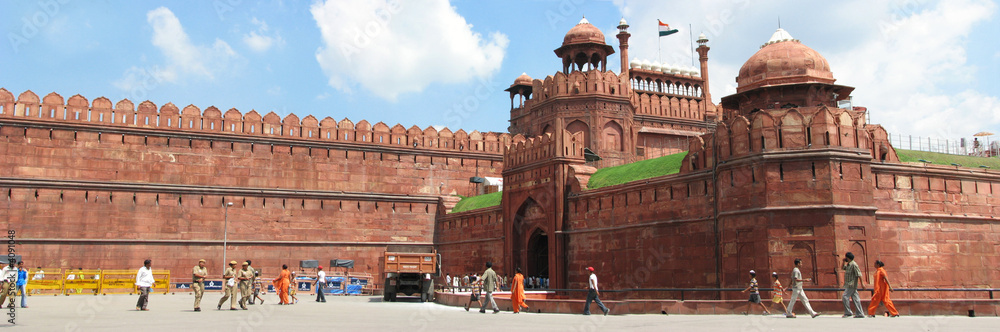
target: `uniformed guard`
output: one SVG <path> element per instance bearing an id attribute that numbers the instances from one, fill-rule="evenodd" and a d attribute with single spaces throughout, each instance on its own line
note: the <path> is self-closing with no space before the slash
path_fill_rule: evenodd
<path id="1" fill-rule="evenodd" d="M 193 274 L 191 288 L 194 292 L 195 296 L 194 305 L 194 311 L 199 312 L 201 311 L 200 307 L 200 303 L 204 292 L 204 281 L 207 276 L 207 268 L 205 267 L 206 261 L 205 259 L 200 259 L 197 266 L 193 267 Z"/>
<path id="2" fill-rule="evenodd" d="M 241 296 L 239 301 L 240 309 L 247 310 L 246 304 L 249 300 L 251 296 L 250 288 L 253 275 L 249 268 L 249 264 L 246 262 L 242 262 L 242 269 L 238 271 L 237 276 L 239 287 L 240 294 Z"/>
<path id="3" fill-rule="evenodd" d="M 257 277 L 257 271 L 253 268 L 251 260 L 246 260 L 247 266 L 252 276 L 250 280 L 251 294 L 250 300 L 247 302 L 252 305 L 255 304 L 255 299 L 258 293 L 258 289 L 256 285 Z"/>
<path id="4" fill-rule="evenodd" d="M 230 310 L 238 310 L 236 307 L 237 297 L 235 293 L 236 289 L 235 276 L 236 278 L 236 269 L 237 261 L 231 261 L 225 271 L 223 277 L 225 280 L 223 287 L 224 291 L 224 296 L 220 300 L 217 309 L 221 311 L 221 307 L 227 299 L 231 299 L 231 306 Z"/>

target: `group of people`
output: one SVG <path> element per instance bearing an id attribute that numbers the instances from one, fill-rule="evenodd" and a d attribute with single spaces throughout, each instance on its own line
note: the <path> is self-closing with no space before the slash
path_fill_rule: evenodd
<path id="1" fill-rule="evenodd" d="M 493 295 L 501 281 L 493 269 L 491 262 L 486 262 L 486 269 L 481 278 L 472 279 L 469 284 L 472 289 L 469 300 L 465 305 L 465 310 L 469 311 L 472 303 L 478 303 L 480 308 L 479 313 L 485 313 L 488 303 L 495 314 L 500 312 Z M 513 314 L 517 314 L 523 309 L 528 309 L 524 291 L 527 279 L 523 275 L 521 269 L 517 267 L 513 278 L 511 278 L 510 291 L 510 296 Z M 598 280 L 593 267 L 587 267 L 586 270 L 589 274 L 587 285 L 587 297 L 584 308 L 584 315 L 590 315 L 590 303 L 595 302 L 606 316 L 611 311 L 602 302 L 599 297 Z M 547 278 L 544 285 L 547 287 Z"/>
<path id="2" fill-rule="evenodd" d="M 449 289 L 453 292 L 465 289 L 471 289 L 482 279 L 475 273 L 469 273 L 460 277 L 458 276 L 452 277 L 449 272 L 445 277 L 445 290 Z M 524 289 L 540 289 L 549 287 L 549 279 L 544 277 L 524 277 L 522 273 L 523 283 Z M 498 289 L 503 290 L 510 290 L 513 286 L 512 280 L 506 274 L 497 278 L 499 279 Z M 521 273 L 519 270 L 517 273 Z"/>
<path id="3" fill-rule="evenodd" d="M 890 317 L 896 317 L 900 316 L 889 296 L 892 289 L 885 271 L 883 261 L 875 260 L 876 271 L 873 296 L 867 308 L 862 307 L 858 289 L 864 290 L 864 278 L 852 252 L 847 252 L 843 260 L 844 281 L 843 285 L 844 291 L 842 298 L 844 309 L 844 318 L 864 318 L 867 310 L 867 317 L 875 317 L 875 312 L 881 304 L 887 308 Z M 809 314 L 814 318 L 821 315 L 813 310 L 806 295 L 803 291 L 803 282 L 812 280 L 803 277 L 800 268 L 802 260 L 797 258 L 793 261 L 795 266 L 791 273 L 791 296 L 788 306 L 784 306 L 783 293 L 788 290 L 781 285 L 777 272 L 772 272 L 772 303 L 783 305 L 786 318 L 797 318 L 793 311 L 797 300 L 801 300 Z M 771 314 L 761 299 L 755 270 L 750 270 L 750 284 L 742 291 L 750 294 L 747 309 L 743 314 L 750 314 L 753 304 L 758 304 L 762 307 L 764 315 Z M 855 311 L 850 307 L 853 302 Z"/>
<path id="4" fill-rule="evenodd" d="M 2 261 L 0 266 L 3 266 L 0 273 L 3 279 L 0 285 L 0 307 L 6 307 L 11 308 L 15 305 L 13 297 L 19 294 L 21 299 L 20 308 L 27 308 L 26 301 L 27 294 L 26 289 L 28 278 L 28 270 L 23 267 L 23 262 L 17 262 L 17 266 L 3 264 L 9 261 Z M 3 305 L 8 302 L 8 297 L 11 297 L 9 305 Z"/>
<path id="5" fill-rule="evenodd" d="M 230 300 L 230 310 L 247 310 L 247 304 L 264 304 L 263 295 L 267 293 L 267 289 L 264 285 L 259 270 L 253 269 L 251 260 L 245 260 L 241 267 L 237 268 L 238 261 L 230 261 L 223 274 L 223 295 L 217 306 L 217 310 L 221 310 L 226 301 Z M 271 281 L 279 297 L 279 305 L 288 305 L 297 303 L 295 280 L 295 271 L 289 271 L 286 263 L 277 277 Z M 136 310 L 147 311 L 149 291 L 155 284 L 151 268 L 151 260 L 147 259 L 137 272 L 135 280 L 139 295 Z M 205 258 L 201 259 L 192 270 L 192 281 L 191 288 L 195 294 L 194 305 L 194 311 L 201 312 L 200 306 L 205 288 L 204 282 L 209 276 Z M 325 283 L 325 273 L 320 265 L 316 282 L 317 302 L 326 302 L 323 290 Z"/>

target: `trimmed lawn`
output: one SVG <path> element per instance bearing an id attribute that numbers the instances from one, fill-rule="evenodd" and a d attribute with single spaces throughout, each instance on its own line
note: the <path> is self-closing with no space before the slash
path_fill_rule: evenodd
<path id="1" fill-rule="evenodd" d="M 961 165 L 970 168 L 977 168 L 981 165 L 988 166 L 992 169 L 1000 169 L 1000 158 L 989 158 L 947 154 L 911 150 L 895 149 L 901 162 L 916 162 L 920 163 L 921 158 L 933 164 L 949 166 L 953 163 Z"/>
<path id="2" fill-rule="evenodd" d="M 590 179 L 588 185 L 588 189 L 594 189 L 666 175 L 678 173 L 683 160 L 687 153 L 686 151 L 680 153 L 636 162 L 623 165 L 599 169 Z"/>
<path id="3" fill-rule="evenodd" d="M 496 192 L 494 193 L 469 197 L 463 197 L 456 205 L 450 213 L 455 213 L 490 207 L 501 205 L 502 192 Z"/>

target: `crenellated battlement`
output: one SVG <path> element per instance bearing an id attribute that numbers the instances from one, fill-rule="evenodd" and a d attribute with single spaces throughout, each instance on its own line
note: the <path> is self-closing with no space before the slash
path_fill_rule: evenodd
<path id="1" fill-rule="evenodd" d="M 535 162 L 560 158 L 566 158 L 583 160 L 584 138 L 582 132 L 572 133 L 564 130 L 562 134 L 562 139 L 557 138 L 551 133 L 547 133 L 543 135 L 530 138 L 526 138 L 520 134 L 513 136 L 512 143 L 505 148 L 504 157 L 504 164 L 506 169 L 513 169 L 519 166 L 526 165 Z"/>
<path id="2" fill-rule="evenodd" d="M 254 109 L 244 114 L 233 107 L 224 113 L 213 105 L 203 110 L 193 105 L 185 106 L 182 110 L 170 102 L 159 107 L 147 100 L 136 106 L 127 98 L 113 104 L 108 98 L 100 97 L 91 101 L 80 95 L 75 95 L 66 100 L 60 95 L 53 92 L 40 99 L 36 94 L 29 90 L 22 93 L 16 98 L 7 90 L 0 87 L 0 118 L 27 118 L 38 120 L 80 122 L 124 127 L 218 133 L 249 136 L 293 138 L 307 140 L 365 143 L 377 145 L 395 145 L 427 150 L 447 150 L 498 154 L 502 153 L 502 147 L 511 143 L 511 137 L 508 133 L 451 131 L 448 127 L 438 130 L 429 126 L 424 129 L 414 126 L 406 128 L 399 124 L 391 127 L 381 121 L 373 125 L 364 120 L 356 123 L 348 119 L 337 121 L 330 117 L 319 120 L 311 115 L 301 119 L 296 114 L 290 114 L 282 118 L 272 111 L 262 116 Z"/>
<path id="3" fill-rule="evenodd" d="M 692 140 L 689 153 L 681 171 L 711 167 L 712 140 L 715 139 L 715 154 L 720 162 L 758 153 L 785 150 L 826 149 L 832 147 L 838 147 L 869 150 L 872 158 L 881 161 L 898 161 L 898 157 L 889 143 L 884 129 L 880 126 L 866 124 L 863 114 L 850 110 L 822 106 L 761 111 L 752 113 L 750 118 L 738 115 L 728 121 L 719 123 L 714 133 Z"/>
<path id="4" fill-rule="evenodd" d="M 623 96 L 628 97 L 631 93 L 627 78 L 610 71 L 591 70 L 586 72 L 576 71 L 567 74 L 560 72 L 547 76 L 544 80 L 536 79 L 532 80 L 532 96 L 524 102 L 527 108 L 555 97 L 585 94 L 598 94 L 610 96 Z"/>

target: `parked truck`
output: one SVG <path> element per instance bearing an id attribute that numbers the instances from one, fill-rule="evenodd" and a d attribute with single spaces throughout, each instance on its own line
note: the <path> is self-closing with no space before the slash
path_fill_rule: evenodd
<path id="1" fill-rule="evenodd" d="M 440 257 L 435 250 L 426 250 L 430 252 L 385 252 L 384 257 L 384 265 L 385 279 L 383 297 L 383 301 L 395 302 L 398 294 L 413 296 L 419 294 L 421 302 L 433 300 L 433 280 L 440 276 Z"/>

